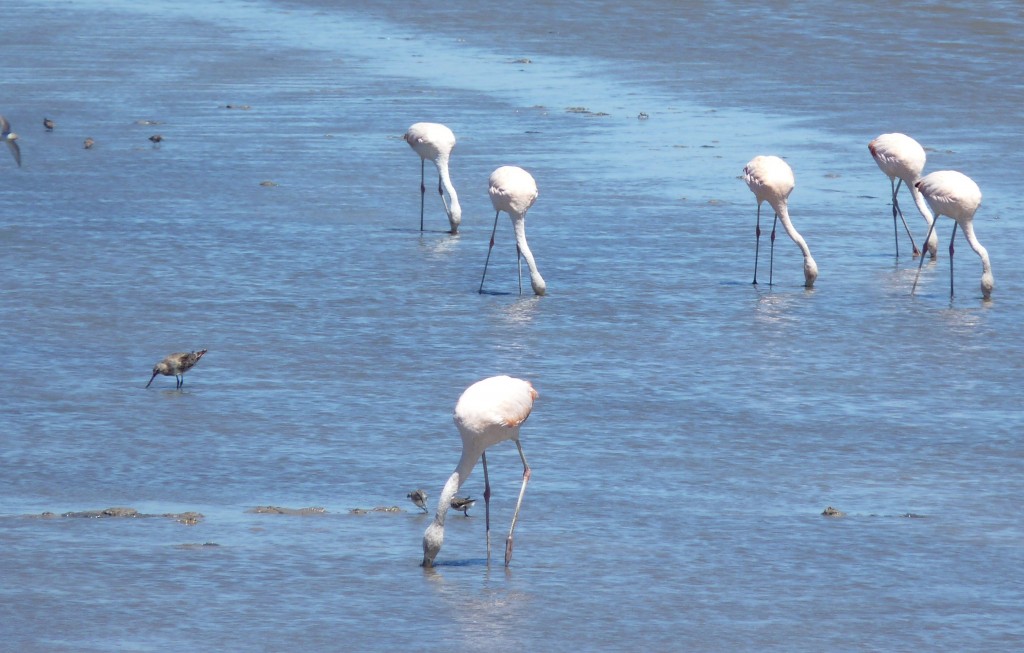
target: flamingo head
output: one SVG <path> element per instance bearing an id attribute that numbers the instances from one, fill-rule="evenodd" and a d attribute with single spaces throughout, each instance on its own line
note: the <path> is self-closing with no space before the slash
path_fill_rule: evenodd
<path id="1" fill-rule="evenodd" d="M 982 277 L 981 282 L 981 291 L 985 300 L 989 300 L 993 289 L 994 289 L 994 278 L 991 272 L 985 272 Z"/>
<path id="2" fill-rule="evenodd" d="M 428 527 L 425 532 L 423 540 L 423 550 L 424 554 L 423 559 L 422 566 L 426 568 L 432 567 L 435 559 L 442 546 L 444 537 L 444 526 L 434 520 Z"/>

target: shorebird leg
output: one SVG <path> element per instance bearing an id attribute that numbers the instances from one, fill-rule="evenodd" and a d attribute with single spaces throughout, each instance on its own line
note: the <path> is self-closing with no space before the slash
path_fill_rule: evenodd
<path id="1" fill-rule="evenodd" d="M 778 215 L 776 212 L 773 222 L 773 227 L 770 238 L 771 245 L 770 250 L 770 270 L 769 285 L 771 286 L 773 282 L 773 260 L 774 244 L 776 237 L 776 227 L 778 219 Z"/>
<path id="2" fill-rule="evenodd" d="M 487 257 L 486 256 L 485 265 L 478 293 L 482 293 L 484 281 L 492 249 L 493 249 L 497 223 L 501 211 L 496 211 L 494 226 L 492 230 Z"/>
<path id="3" fill-rule="evenodd" d="M 490 540 L 489 500 L 491 494 L 490 490 L 486 459 L 486 453 L 481 454 L 484 478 L 485 482 L 484 496 L 485 502 L 485 520 L 486 536 L 487 558 L 489 564 L 491 551 Z"/>
<path id="4" fill-rule="evenodd" d="M 424 228 L 424 210 L 425 194 L 426 190 L 425 185 L 425 172 L 424 168 L 425 164 L 425 160 L 421 159 L 421 183 L 420 187 L 421 193 L 421 214 L 420 231 L 422 232 Z"/>
<path id="5" fill-rule="evenodd" d="M 916 289 L 917 284 L 919 279 L 920 273 L 925 257 L 922 255 L 920 258 L 919 265 L 912 288 L 911 294 L 913 295 Z M 935 218 L 930 226 L 924 242 L 928 242 L 935 227 L 935 224 L 937 221 L 938 216 L 935 216 Z M 955 230 L 954 233 L 955 236 Z"/>
<path id="6" fill-rule="evenodd" d="M 526 460 L 519 439 L 515 440 L 524 468 L 522 484 L 506 543 L 505 562 L 505 567 L 509 566 L 512 556 L 514 531 L 525 492 L 527 484 L 531 475 L 531 470 Z"/>
<path id="7" fill-rule="evenodd" d="M 753 285 L 757 285 L 757 280 L 756 275 L 757 271 L 759 247 L 759 241 L 761 234 L 760 226 L 759 225 L 760 203 L 758 203 L 757 210 L 757 220 L 755 232 L 756 237 L 755 246 L 755 263 Z"/>

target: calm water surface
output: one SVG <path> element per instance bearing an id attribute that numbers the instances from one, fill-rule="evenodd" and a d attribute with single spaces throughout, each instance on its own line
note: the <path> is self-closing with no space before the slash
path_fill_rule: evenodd
<path id="1" fill-rule="evenodd" d="M 1017 225 L 1024 17 L 1018 3 L 870 2 L 826 10 L 807 2 L 779 12 L 735 2 L 526 2 L 512 8 L 418 2 L 368 8 L 354 3 L 225 1 L 202 8 L 85 0 L 71 3 L 3 3 L 3 112 L 20 135 L 24 168 L 0 152 L 0 334 L 5 345 L 0 442 L 0 648 L 22 651 L 633 650 L 1019 650 L 1024 641 L 1024 532 L 1019 501 L 1024 487 L 1021 233 Z M 533 470 L 509 570 L 485 563 L 483 509 L 452 515 L 437 569 L 418 567 L 427 519 L 404 496 L 425 487 L 434 502 L 460 454 L 450 410 L 467 384 L 499 372 L 531 379 L 541 394 L 521 439 Z M 957 240 L 954 300 L 948 297 L 950 219 L 940 220 L 940 260 L 925 263 L 916 297 L 909 296 L 918 262 L 894 255 L 888 183 L 868 155 L 866 142 L 885 131 L 907 131 L 929 148 L 929 169 L 958 168 L 977 181 L 985 196 L 975 227 L 991 256 L 997 286 L 990 303 L 980 300 L 978 258 Z M 822 271 L 814 290 L 803 289 L 800 253 L 783 234 L 775 251 L 774 286 L 752 286 L 755 202 L 739 177 L 745 161 L 762 152 L 786 156 L 798 177 L 790 208 Z M 541 189 L 526 230 L 550 294 L 518 296 L 512 231 L 502 217 L 484 295 L 476 293 L 493 218 L 486 177 L 503 163 L 529 168 Z M 418 232 L 419 164 L 400 135 L 417 120 L 445 121 L 458 135 L 451 171 L 464 211 L 462 235 L 449 237 L 439 200 L 428 194 L 427 233 Z M 496 540 L 508 526 L 521 476 L 516 448 L 507 443 L 489 453 Z M 209 348 L 179 393 L 165 376 L 143 391 L 153 364 L 167 352 Z M 151 514 L 201 512 L 194 527 L 169 519 L 38 518 L 113 505 Z M 254 514 L 260 505 L 326 508 L 309 516 Z M 840 520 L 820 516 L 829 504 L 848 513 Z M 483 493 L 479 469 L 463 493 Z M 396 504 L 402 512 L 349 513 Z M 919 242 L 924 221 L 907 213 Z"/>

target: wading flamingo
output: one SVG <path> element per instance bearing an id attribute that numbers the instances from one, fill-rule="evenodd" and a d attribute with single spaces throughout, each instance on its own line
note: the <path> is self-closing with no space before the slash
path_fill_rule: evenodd
<path id="1" fill-rule="evenodd" d="M 482 460 L 485 486 L 484 494 L 486 522 L 487 558 L 490 561 L 490 532 L 489 505 L 490 493 L 485 450 L 496 443 L 510 439 L 515 442 L 523 464 L 523 480 L 506 543 L 505 566 L 509 566 L 512 555 L 514 531 L 531 470 L 526 461 L 519 439 L 520 426 L 529 416 L 538 394 L 528 381 L 507 376 L 495 376 L 474 383 L 463 392 L 455 407 L 454 420 L 463 442 L 463 448 L 459 463 L 442 490 L 434 519 L 425 532 L 423 539 L 423 567 L 431 567 L 443 543 L 445 518 L 453 499 L 472 471 L 478 459 Z"/>
<path id="2" fill-rule="evenodd" d="M 503 166 L 496 169 L 489 177 L 489 196 L 496 211 L 495 220 L 484 270 L 481 280 L 479 292 L 483 293 L 483 285 L 497 227 L 498 217 L 501 211 L 507 212 L 512 220 L 517 244 L 517 264 L 519 268 L 519 291 L 522 295 L 520 256 L 526 259 L 530 272 L 531 284 L 536 295 L 545 295 L 546 285 L 538 270 L 532 253 L 527 243 L 525 232 L 525 221 L 526 213 L 539 196 L 535 179 L 526 171 L 516 166 Z"/>
<path id="3" fill-rule="evenodd" d="M 989 299 L 994 286 L 994 279 L 987 251 L 976 238 L 973 226 L 973 217 L 981 203 L 982 195 L 976 183 L 964 174 L 956 171 L 938 171 L 927 175 L 917 182 L 916 188 L 926 199 L 937 219 L 941 214 L 951 217 L 955 222 L 949 246 L 950 264 L 950 296 L 953 297 L 953 268 L 954 242 L 958 225 L 972 249 L 980 256 L 983 269 L 980 286 L 984 300 Z M 912 294 L 916 288 L 923 258 L 919 265 L 912 290 Z M 928 233 L 934 230 L 934 222 Z"/>
<path id="4" fill-rule="evenodd" d="M 198 351 L 177 353 L 171 354 L 155 365 L 153 369 L 152 377 L 145 387 L 148 388 L 151 384 L 153 380 L 158 374 L 166 376 L 174 375 L 176 379 L 176 388 L 183 388 L 184 376 L 185 372 L 189 370 L 207 353 L 207 349 L 203 349 Z"/>
<path id="5" fill-rule="evenodd" d="M 447 126 L 437 123 L 420 122 L 411 125 L 404 135 L 404 139 L 421 158 L 421 215 L 420 230 L 423 231 L 424 201 L 426 191 L 424 166 L 427 159 L 432 160 L 436 167 L 439 175 L 438 191 L 444 204 L 451 228 L 450 233 L 457 234 L 461 219 L 461 209 L 456 192 L 449 175 L 448 162 L 456 141 L 454 134 Z M 444 196 L 446 189 L 450 199 L 450 207 Z"/>
<path id="6" fill-rule="evenodd" d="M 788 212 L 788 198 L 795 185 L 794 175 L 789 165 L 778 156 L 757 156 L 744 167 L 744 180 L 757 199 L 757 216 L 754 278 L 753 283 L 757 284 L 757 268 L 760 231 L 759 218 L 761 204 L 767 200 L 776 213 L 771 235 L 770 286 L 772 282 L 773 264 L 773 252 L 775 237 L 775 223 L 781 220 L 786 232 L 802 251 L 804 259 L 805 287 L 812 287 L 818 275 L 818 268 L 804 239 L 792 225 Z"/>
<path id="7" fill-rule="evenodd" d="M 11 131 L 10 125 L 6 118 L 0 115 L 0 139 L 6 143 L 11 152 L 14 159 L 19 167 L 21 166 L 21 159 L 20 150 L 17 142 L 18 136 Z"/>
<path id="8" fill-rule="evenodd" d="M 880 169 L 889 177 L 891 185 L 891 199 L 896 245 L 896 255 L 899 257 L 897 215 L 903 223 L 913 248 L 913 256 L 919 256 L 921 252 L 914 241 L 911 231 L 902 213 L 898 200 L 898 194 L 901 184 L 906 184 L 919 211 L 928 225 L 930 231 L 934 218 L 927 204 L 915 187 L 916 182 L 920 179 L 926 163 L 926 154 L 923 147 L 914 139 L 902 133 L 887 133 L 879 136 L 868 144 L 869 151 Z M 938 236 L 933 232 L 926 245 L 930 255 L 934 260 L 937 252 Z"/>

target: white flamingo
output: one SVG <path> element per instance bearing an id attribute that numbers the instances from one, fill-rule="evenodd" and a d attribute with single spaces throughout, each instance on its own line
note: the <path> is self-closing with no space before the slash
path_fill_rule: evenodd
<path id="1" fill-rule="evenodd" d="M 431 160 L 435 164 L 439 176 L 438 191 L 444 204 L 451 228 L 451 234 L 457 234 L 461 219 L 461 209 L 455 189 L 450 178 L 448 165 L 450 156 L 456 143 L 455 135 L 447 126 L 438 123 L 420 122 L 411 125 L 404 135 L 404 139 L 421 158 L 421 217 L 420 230 L 423 231 L 424 200 L 426 191 L 424 166 L 427 159 Z M 450 199 L 450 207 L 444 196 L 446 190 Z"/>
<path id="2" fill-rule="evenodd" d="M 526 213 L 539 196 L 535 179 L 524 169 L 513 166 L 503 166 L 496 169 L 489 177 L 489 195 L 496 212 L 488 253 L 480 285 L 479 292 L 483 293 L 483 285 L 497 227 L 498 217 L 501 211 L 507 212 L 512 220 L 517 244 L 517 263 L 519 267 L 519 292 L 522 293 L 520 256 L 526 259 L 530 272 L 531 284 L 536 295 L 544 295 L 546 291 L 546 284 L 539 272 L 525 236 L 525 221 Z"/>
<path id="3" fill-rule="evenodd" d="M 766 200 L 776 212 L 771 235 L 770 284 L 772 283 L 773 251 L 775 236 L 775 223 L 780 219 L 787 233 L 803 252 L 804 261 L 805 287 L 812 287 L 818 275 L 818 268 L 804 239 L 792 225 L 788 212 L 788 198 L 795 185 L 794 175 L 789 165 L 778 156 L 757 156 L 744 167 L 744 180 L 757 199 L 757 216 L 754 278 L 753 283 L 757 284 L 757 265 L 760 234 L 759 217 L 761 205 Z"/>
<path id="4" fill-rule="evenodd" d="M 18 166 L 21 167 L 21 158 L 19 146 L 17 142 L 18 135 L 12 132 L 10 125 L 6 118 L 0 115 L 0 139 L 6 143 L 12 154 Z"/>
<path id="5" fill-rule="evenodd" d="M 926 154 L 924 149 L 916 140 L 902 133 L 886 133 L 879 136 L 868 144 L 869 151 L 880 169 L 889 177 L 891 185 L 891 198 L 896 246 L 896 255 L 899 256 L 897 215 L 902 221 L 912 244 L 914 257 L 920 255 L 920 251 L 915 243 L 909 227 L 902 213 L 898 200 L 898 194 L 901 184 L 906 184 L 919 211 L 929 226 L 929 232 L 934 219 L 931 211 L 915 185 L 922 175 L 926 161 Z M 933 232 L 926 245 L 930 255 L 934 259 L 937 253 L 938 237 Z"/>
<path id="6" fill-rule="evenodd" d="M 486 521 L 487 559 L 490 560 L 490 532 L 489 505 L 490 493 L 485 450 L 496 443 L 510 439 L 515 442 L 523 464 L 523 480 L 506 543 L 505 566 L 509 566 L 512 555 L 514 531 L 531 470 L 526 461 L 519 439 L 520 426 L 530 415 L 537 393 L 528 381 L 507 376 L 495 376 L 474 383 L 463 392 L 455 406 L 454 419 L 462 440 L 463 448 L 459 463 L 442 490 L 434 519 L 425 532 L 423 539 L 423 567 L 431 567 L 443 543 L 445 518 L 453 499 L 472 471 L 478 459 L 482 460 L 485 486 L 484 494 Z"/>
<path id="7" fill-rule="evenodd" d="M 961 228 L 969 244 L 981 259 L 983 270 L 980 286 L 984 300 L 989 299 L 994 286 L 994 279 L 987 250 L 982 246 L 976 237 L 973 226 L 973 218 L 982 200 L 982 194 L 976 183 L 964 174 L 956 171 L 938 171 L 925 176 L 917 182 L 916 188 L 925 198 L 936 216 L 945 215 L 952 218 L 955 222 L 949 246 L 950 264 L 950 296 L 953 297 L 953 266 L 954 244 L 957 226 Z M 917 282 L 920 274 L 922 260 L 919 265 L 912 290 L 916 289 Z M 934 229 L 934 222 L 929 230 L 929 235 Z"/>

